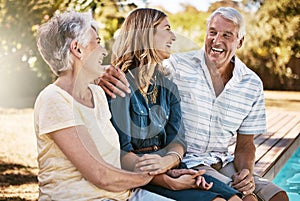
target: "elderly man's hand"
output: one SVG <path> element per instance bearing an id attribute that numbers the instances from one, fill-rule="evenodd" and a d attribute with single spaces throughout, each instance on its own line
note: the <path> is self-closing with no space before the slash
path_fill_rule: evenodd
<path id="1" fill-rule="evenodd" d="M 115 98 L 117 94 L 118 95 L 122 97 L 126 96 L 125 95 L 125 93 L 123 92 L 130 93 L 130 89 L 128 88 L 129 84 L 126 78 L 124 73 L 118 68 L 116 68 L 110 65 L 109 65 L 105 67 L 105 71 L 99 78 L 95 83 L 102 87 L 106 94 L 108 94 L 110 97 Z"/>
<path id="2" fill-rule="evenodd" d="M 234 174 L 232 177 L 233 181 L 232 183 L 232 187 L 243 193 L 245 195 L 250 195 L 248 194 L 254 193 L 253 192 L 255 188 L 254 178 L 253 176 L 248 169 L 244 169 L 239 172 Z"/>

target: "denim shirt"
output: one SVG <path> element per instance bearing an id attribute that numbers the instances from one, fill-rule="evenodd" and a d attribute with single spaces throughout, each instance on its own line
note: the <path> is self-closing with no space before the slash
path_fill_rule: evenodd
<path id="1" fill-rule="evenodd" d="M 158 96 L 155 103 L 153 105 L 151 102 L 147 103 L 145 99 L 137 87 L 132 76 L 129 73 L 125 74 L 130 85 L 131 94 L 127 94 L 125 98 L 117 96 L 115 99 L 108 98 L 110 109 L 112 116 L 112 122 L 119 135 L 120 142 L 123 153 L 124 154 L 144 147 L 157 146 L 161 148 L 155 153 L 163 155 L 168 151 L 164 148 L 171 143 L 178 143 L 182 145 L 185 151 L 186 149 L 186 145 L 184 137 L 184 130 L 181 115 L 180 99 L 178 90 L 176 85 L 162 74 L 156 71 L 153 76 L 156 76 L 156 85 L 158 92 Z M 149 91 L 153 90 L 153 85 L 149 85 Z M 148 153 L 146 152 L 138 152 L 141 154 Z"/>

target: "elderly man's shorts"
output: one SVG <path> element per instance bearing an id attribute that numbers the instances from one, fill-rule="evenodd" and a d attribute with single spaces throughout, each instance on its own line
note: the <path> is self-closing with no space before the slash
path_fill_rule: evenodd
<path id="1" fill-rule="evenodd" d="M 255 188 L 254 192 L 260 200 L 265 201 L 270 200 L 273 196 L 279 192 L 284 190 L 279 187 L 268 180 L 260 177 L 258 175 L 254 175 L 255 184 L 256 188 Z M 232 180 L 231 176 L 236 172 L 234 167 L 233 162 L 231 162 L 224 167 L 222 168 L 218 171 L 209 166 L 198 166 L 197 169 L 206 169 L 206 174 L 212 176 L 229 185 L 230 185 Z"/>

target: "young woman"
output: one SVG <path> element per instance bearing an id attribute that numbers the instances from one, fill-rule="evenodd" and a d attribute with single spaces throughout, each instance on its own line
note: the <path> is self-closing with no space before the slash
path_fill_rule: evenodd
<path id="1" fill-rule="evenodd" d="M 202 175 L 204 171 L 196 171 L 185 169 L 177 169 L 185 166 L 180 162 L 186 150 L 183 125 L 181 118 L 180 99 L 176 85 L 164 76 L 165 72 L 161 64 L 163 59 L 169 58 L 171 51 L 171 46 L 176 38 L 172 31 L 166 15 L 162 12 L 154 9 L 136 9 L 127 17 L 113 46 L 112 65 L 122 70 L 126 75 L 132 93 L 124 98 L 118 97 L 109 101 L 113 124 L 118 132 L 122 151 L 121 160 L 124 169 L 136 172 L 150 172 L 150 174 L 155 176 L 150 185 L 145 186 L 146 189 L 176 200 L 240 200 L 238 191 L 231 188 L 225 184 L 207 175 Z"/>
<path id="2" fill-rule="evenodd" d="M 41 54 L 52 70 L 58 77 L 56 81 L 48 86 L 39 94 L 34 107 L 35 126 L 38 148 L 38 160 L 40 170 L 38 176 L 40 194 L 38 200 L 125 200 L 133 201 L 144 200 L 159 200 L 164 201 L 171 200 L 142 189 L 136 188 L 148 183 L 152 178 L 147 172 L 134 173 L 120 169 L 120 148 L 118 136 L 110 121 L 110 114 L 105 95 L 103 91 L 99 86 L 91 84 L 104 70 L 102 60 L 107 55 L 106 51 L 100 44 L 100 39 L 97 33 L 97 26 L 90 13 L 67 12 L 60 15 L 56 15 L 39 28 L 37 44 Z"/>

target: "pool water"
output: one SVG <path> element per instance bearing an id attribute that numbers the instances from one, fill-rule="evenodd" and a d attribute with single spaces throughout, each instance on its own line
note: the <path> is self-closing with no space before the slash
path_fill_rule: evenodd
<path id="1" fill-rule="evenodd" d="M 300 147 L 298 147 L 298 148 L 293 154 L 291 157 L 282 168 L 273 180 L 274 183 L 279 186 L 286 191 L 290 200 L 291 201 L 300 201 Z"/>

